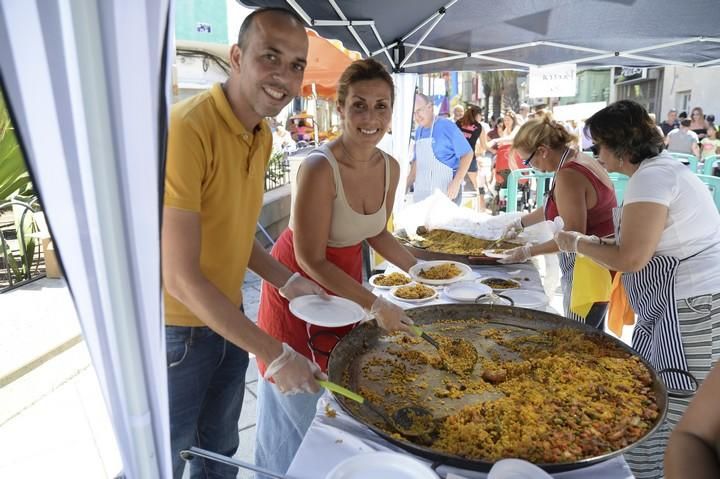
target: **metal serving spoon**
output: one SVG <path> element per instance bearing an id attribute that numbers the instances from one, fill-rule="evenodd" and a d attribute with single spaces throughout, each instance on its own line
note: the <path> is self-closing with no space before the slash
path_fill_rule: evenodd
<path id="1" fill-rule="evenodd" d="M 432 345 L 438 351 L 443 362 L 451 371 L 461 375 L 468 374 L 473 370 L 478 360 L 479 355 L 474 345 L 466 339 L 460 338 L 450 338 L 451 344 L 450 352 L 445 349 L 436 341 L 419 327 L 415 325 L 410 326 L 414 333 Z M 446 358 L 462 350 L 468 350 L 473 357 L 473 360 L 467 364 L 466 368 L 458 371 Z"/>
<path id="2" fill-rule="evenodd" d="M 415 437 L 427 435 L 434 431 L 435 427 L 435 421 L 431 412 L 423 407 L 415 405 L 406 406 L 399 409 L 394 412 L 390 418 L 383 409 L 360 395 L 344 387 L 330 381 L 322 380 L 317 380 L 318 384 L 333 392 L 334 392 L 365 406 L 380 417 L 397 432 L 407 437 Z"/>

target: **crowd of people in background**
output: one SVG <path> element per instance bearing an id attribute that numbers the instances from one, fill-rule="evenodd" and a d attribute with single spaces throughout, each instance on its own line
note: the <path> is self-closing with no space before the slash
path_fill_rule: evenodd
<path id="1" fill-rule="evenodd" d="M 543 108 L 532 109 L 527 103 L 521 103 L 516 111 L 508 109 L 488 119 L 480 106 L 458 104 L 453 107 L 451 118 L 469 143 L 474 155 L 467 173 L 464 191 L 475 190 L 477 210 L 483 212 L 495 212 L 503 208 L 505 199 L 500 196 L 505 187 L 510 172 L 519 168 L 526 168 L 512 147 L 513 140 L 520 127 L 529 120 L 553 116 Z M 702 107 L 694 107 L 689 114 L 677 111 L 674 107 L 669 110 L 665 119 L 655 126 L 663 138 L 667 152 L 691 155 L 698 159 L 700 168 L 706 160 L 717 161 L 713 156 L 720 155 L 720 141 L 714 115 L 704 113 Z M 580 120 L 558 121 L 574 138 L 572 147 L 580 151 L 589 151 L 593 143 L 585 127 L 585 119 Z M 520 192 L 528 196 L 524 190 L 528 185 L 521 183 L 519 187 Z M 713 169 L 713 175 L 720 176 L 720 165 Z M 437 117 L 450 117 L 450 114 L 441 114 Z M 655 114 L 649 114 L 650 118 L 655 122 Z"/>

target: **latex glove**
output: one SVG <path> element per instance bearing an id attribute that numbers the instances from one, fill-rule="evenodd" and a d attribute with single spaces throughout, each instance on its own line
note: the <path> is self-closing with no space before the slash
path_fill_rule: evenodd
<path id="1" fill-rule="evenodd" d="M 527 261 L 531 256 L 530 245 L 526 245 L 518 247 L 509 250 L 504 253 L 508 256 L 498 259 L 498 263 L 505 264 L 521 263 Z"/>
<path id="2" fill-rule="evenodd" d="M 513 222 L 506 226 L 503 232 L 500 237 L 500 239 L 505 240 L 510 240 L 516 238 L 523 229 L 522 221 L 522 217 L 517 217 Z"/>
<path id="3" fill-rule="evenodd" d="M 561 216 L 556 216 L 553 220 L 551 226 L 550 224 L 550 228 L 553 235 L 554 234 L 564 229 L 564 221 Z"/>
<path id="4" fill-rule="evenodd" d="M 326 375 L 322 373 L 317 365 L 298 353 L 290 346 L 286 343 L 282 343 L 283 352 L 269 364 L 263 376 L 264 379 L 272 378 L 281 393 L 292 395 L 299 393 L 315 393 L 319 391 L 319 386 L 316 379 L 327 379 Z"/>
<path id="5" fill-rule="evenodd" d="M 577 253 L 578 244 L 580 240 L 588 241 L 593 243 L 600 244 L 600 239 L 596 236 L 589 236 L 573 231 L 560 231 L 554 234 L 554 239 L 561 251 L 572 253 Z"/>
<path id="6" fill-rule="evenodd" d="M 279 294 L 284 298 L 289 300 L 306 295 L 317 295 L 327 299 L 327 293 L 316 283 L 300 275 L 299 273 L 295 272 L 279 290 Z"/>
<path id="7" fill-rule="evenodd" d="M 388 331 L 395 331 L 399 330 L 414 334 L 409 326 L 414 323 L 399 306 L 386 300 L 381 296 L 376 299 L 371 308 L 370 312 L 377 322 L 380 327 Z"/>

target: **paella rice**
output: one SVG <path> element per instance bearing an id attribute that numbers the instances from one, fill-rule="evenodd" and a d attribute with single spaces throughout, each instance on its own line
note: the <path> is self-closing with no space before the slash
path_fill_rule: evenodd
<path id="1" fill-rule="evenodd" d="M 391 428 L 378 425 L 399 439 L 414 442 L 441 452 L 473 460 L 496 461 L 503 458 L 514 457 L 545 464 L 572 462 L 617 451 L 643 437 L 658 421 L 660 414 L 650 372 L 641 360 L 600 337 L 588 336 L 573 328 L 531 332 L 519 338 L 501 328 L 487 328 L 479 337 L 490 337 L 498 344 L 512 351 L 516 358 L 509 360 L 493 356 L 480 358 L 472 376 L 446 376 L 439 387 L 418 388 L 417 382 L 427 383 L 420 371 L 427 368 L 443 369 L 442 361 L 434 350 L 425 349 L 426 345 L 398 340 L 389 351 L 393 359 L 373 360 L 373 367 L 391 364 L 386 375 L 372 375 L 385 389 L 385 397 L 367 385 L 369 366 L 362 368 L 363 394 L 371 394 L 390 410 L 412 403 L 441 404 L 447 411 L 436 415 L 436 428 L 432 435 L 418 439 L 399 437 Z M 474 401 L 481 394 L 491 394 L 492 400 Z"/>
<path id="2" fill-rule="evenodd" d="M 452 263 L 444 263 L 442 264 L 420 269 L 418 276 L 425 279 L 434 280 L 445 280 L 454 278 L 463 274 L 463 271 L 456 265 Z"/>
<path id="3" fill-rule="evenodd" d="M 498 242 L 494 240 L 481 239 L 460 233 L 442 229 L 435 229 L 430 231 L 418 232 L 422 239 L 421 244 L 424 249 L 434 252 L 474 256 L 484 256 L 483 251 L 487 249 L 491 246 L 498 251 L 504 251 L 518 246 L 518 244 L 505 241 Z"/>
<path id="4" fill-rule="evenodd" d="M 397 297 L 403 299 L 422 299 L 429 298 L 435 295 L 436 291 L 432 288 L 424 285 L 418 284 L 414 284 L 407 286 L 403 286 L 396 289 L 393 294 Z"/>
<path id="5" fill-rule="evenodd" d="M 487 278 L 480 281 L 482 283 L 490 287 L 495 290 L 499 290 L 519 288 L 519 283 L 514 280 L 499 278 Z"/>
<path id="6" fill-rule="evenodd" d="M 397 272 L 394 272 L 389 274 L 380 274 L 373 280 L 376 285 L 381 286 L 398 286 L 407 284 L 411 282 L 411 278 L 405 274 Z"/>

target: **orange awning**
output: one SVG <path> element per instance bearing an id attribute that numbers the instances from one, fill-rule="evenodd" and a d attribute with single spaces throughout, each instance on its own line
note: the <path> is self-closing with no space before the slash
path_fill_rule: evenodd
<path id="1" fill-rule="evenodd" d="M 309 41 L 308 62 L 305 72 L 302 88 L 302 96 L 312 96 L 312 84 L 315 83 L 317 96 L 331 98 L 335 96 L 338 80 L 343 71 L 349 66 L 351 62 L 362 57 L 359 53 L 345 49 L 339 41 L 326 39 L 318 35 L 315 31 L 308 29 L 307 33 Z"/>

